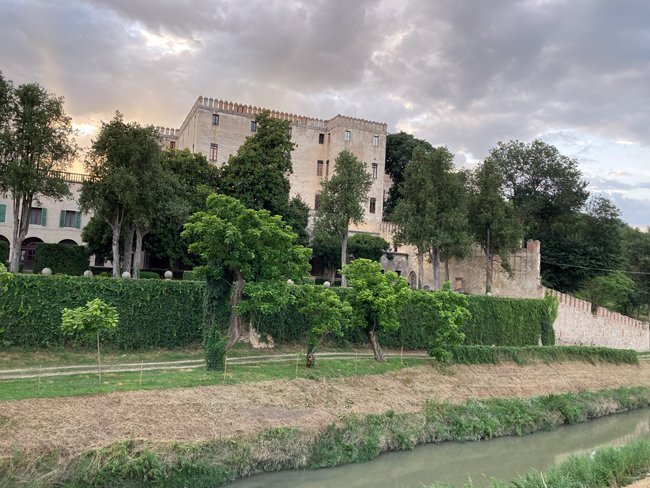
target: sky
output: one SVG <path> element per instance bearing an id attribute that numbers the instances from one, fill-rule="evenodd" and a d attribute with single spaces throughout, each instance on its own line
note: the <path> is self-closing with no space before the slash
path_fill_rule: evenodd
<path id="1" fill-rule="evenodd" d="M 87 148 L 101 122 L 110 120 L 116 110 L 141 123 L 178 128 L 199 95 L 323 118 L 343 114 L 387 123 L 390 132 L 403 130 L 453 151 L 457 166 L 473 167 L 500 141 L 541 139 L 577 160 L 592 193 L 608 196 L 621 209 L 623 219 L 631 225 L 650 226 L 650 0 L 313 0 L 305 1 L 283 0 L 1 0 L 0 5 L 0 71 L 15 84 L 37 82 L 65 99 L 66 112 L 72 117 L 80 145 Z"/>

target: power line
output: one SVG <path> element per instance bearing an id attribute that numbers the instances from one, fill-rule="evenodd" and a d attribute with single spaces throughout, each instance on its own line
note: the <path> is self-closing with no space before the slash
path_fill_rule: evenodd
<path id="1" fill-rule="evenodd" d="M 599 268 L 595 267 L 590 267 L 578 265 L 566 264 L 557 263 L 543 259 L 541 259 L 541 262 L 552 265 L 563 267 L 567 267 L 578 268 L 582 269 L 599 271 L 612 272 L 621 272 L 626 274 L 641 275 L 650 275 L 650 272 L 630 271 L 614 269 Z"/>

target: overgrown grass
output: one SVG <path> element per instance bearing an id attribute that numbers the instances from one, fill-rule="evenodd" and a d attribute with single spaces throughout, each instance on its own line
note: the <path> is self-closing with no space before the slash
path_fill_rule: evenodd
<path id="1" fill-rule="evenodd" d="M 526 346 L 522 347 L 470 345 L 451 348 L 452 362 L 462 364 L 495 364 L 502 362 L 512 361 L 518 364 L 525 364 L 533 362 L 544 362 L 548 363 L 566 361 L 585 361 L 593 363 L 604 362 L 619 364 L 638 364 L 637 352 L 630 349 L 615 349 L 603 347 L 568 346 Z"/>
<path id="2" fill-rule="evenodd" d="M 127 372 L 103 372 L 101 384 L 96 374 L 81 374 L 65 376 L 54 376 L 37 378 L 0 380 L 0 401 L 33 398 L 44 398 L 85 395 L 121 391 L 145 390 L 245 383 L 274 380 L 301 378 L 322 379 L 385 373 L 409 367 L 427 364 L 432 360 L 405 357 L 404 359 L 390 358 L 384 362 L 377 362 L 369 358 L 351 359 L 337 359 L 317 361 L 316 367 L 311 369 L 305 367 L 304 360 L 276 362 L 272 361 L 256 364 L 228 365 L 226 372 L 209 372 L 203 367 L 194 368 Z"/>
<path id="3" fill-rule="evenodd" d="M 293 428 L 274 428 L 250 437 L 195 443 L 157 443 L 141 441 L 122 441 L 104 448 L 90 451 L 72 460 L 61 459 L 55 453 L 38 460 L 26 460 L 16 453 L 13 459 L 0 462 L 0 479 L 7 480 L 8 486 L 42 486 L 61 485 L 73 487 L 153 486 L 180 487 L 184 486 L 201 487 L 216 486 L 256 473 L 289 469 L 318 468 L 367 461 L 384 451 L 412 449 L 417 444 L 433 442 L 473 440 L 509 435 L 521 435 L 541 430 L 548 430 L 563 424 L 580 422 L 610 414 L 648 406 L 650 402 L 650 388 L 628 388 L 592 392 L 585 392 L 543 396 L 526 399 L 494 399 L 469 401 L 460 405 L 428 403 L 421 412 L 413 414 L 397 414 L 391 411 L 381 415 L 346 416 L 320 433 L 303 432 Z"/>
<path id="4" fill-rule="evenodd" d="M 633 441 L 622 447 L 606 448 L 600 449 L 589 455 L 573 456 L 559 465 L 551 468 L 547 473 L 534 471 L 511 482 L 506 482 L 495 480 L 490 483 L 491 488 L 558 488 L 579 487 L 600 488 L 621 487 L 629 484 L 647 474 L 650 469 L 650 440 L 642 439 Z M 434 484 L 429 488 L 454 488 L 448 484 Z M 470 481 L 465 484 L 463 488 L 473 488 L 474 484 Z"/>

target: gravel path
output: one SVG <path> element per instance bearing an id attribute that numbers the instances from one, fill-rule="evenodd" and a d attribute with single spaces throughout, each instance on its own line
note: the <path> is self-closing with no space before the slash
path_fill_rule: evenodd
<path id="1" fill-rule="evenodd" d="M 514 396 L 523 397 L 541 394 L 610 388 L 626 385 L 650 385 L 650 362 L 634 365 L 593 364 L 578 362 L 518 366 L 511 364 L 480 366 L 452 366 L 445 374 L 430 366 L 415 367 L 381 375 L 363 376 L 318 381 L 305 379 L 285 380 L 233 385 L 132 392 L 117 392 L 93 396 L 27 400 L 0 402 L 0 457 L 11 455 L 13 449 L 40 452 L 56 450 L 71 454 L 106 445 L 116 440 L 131 439 L 197 441 L 249 433 L 273 426 L 294 426 L 306 429 L 319 429 L 346 413 L 380 413 L 392 408 L 395 412 L 411 412 L 419 410 L 426 400 L 460 402 L 469 398 Z"/>

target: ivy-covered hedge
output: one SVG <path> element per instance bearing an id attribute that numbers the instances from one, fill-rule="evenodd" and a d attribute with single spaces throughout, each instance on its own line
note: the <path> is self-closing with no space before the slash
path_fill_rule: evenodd
<path id="1" fill-rule="evenodd" d="M 4 263 L 8 262 L 9 256 L 9 244 L 3 240 L 0 240 L 0 263 Z"/>
<path id="2" fill-rule="evenodd" d="M 65 244 L 42 243 L 37 245 L 35 254 L 34 267 L 34 273 L 40 273 L 43 268 L 50 268 L 54 274 L 60 274 L 76 276 L 81 276 L 85 270 L 89 269 L 89 256 L 88 252 L 84 246 L 80 246 Z"/>
<path id="3" fill-rule="evenodd" d="M 117 330 L 110 336 L 102 339 L 103 343 L 119 348 L 128 349 L 155 347 L 179 347 L 202 341 L 204 312 L 204 284 L 200 282 L 188 282 L 165 280 L 131 280 L 93 277 L 89 278 L 60 275 L 44 276 L 36 275 L 15 275 L 7 290 L 0 298 L 0 344 L 25 347 L 60 346 L 66 342 L 60 330 L 62 309 L 83 306 L 91 299 L 99 298 L 118 309 L 119 323 Z"/>
<path id="4" fill-rule="evenodd" d="M 463 330 L 466 336 L 465 344 L 513 346 L 539 345 L 540 339 L 544 345 L 554 345 L 554 338 L 548 303 L 539 299 L 520 299 L 476 296 L 468 295 L 468 304 L 471 315 Z M 413 349 L 424 349 L 429 341 L 430 331 L 437 325 L 434 311 L 430 309 L 430 302 L 422 298 L 429 292 L 414 292 L 401 306 L 398 314 L 400 318 L 400 328 L 393 332 L 379 332 L 380 343 L 383 347 Z M 294 307 L 288 306 L 277 313 L 253 318 L 253 322 L 262 336 L 270 335 L 276 343 L 306 343 L 311 324 Z M 365 344 L 366 339 L 360 330 L 346 331 L 345 337 L 334 340 L 346 344 Z M 346 289 L 333 289 L 344 296 Z"/>

